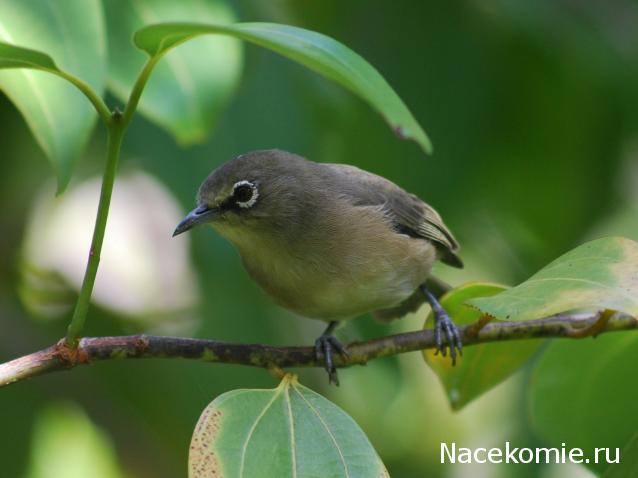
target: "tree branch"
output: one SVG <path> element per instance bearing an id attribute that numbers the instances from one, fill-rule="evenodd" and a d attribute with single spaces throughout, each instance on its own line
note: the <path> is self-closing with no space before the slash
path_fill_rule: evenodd
<path id="1" fill-rule="evenodd" d="M 322 367 L 323 363 L 316 358 L 313 347 L 278 347 L 260 344 L 246 344 L 187 338 L 136 335 L 130 336 L 82 338 L 76 350 L 68 345 L 63 340 L 48 348 L 0 365 L 0 387 L 28 378 L 101 360 L 141 358 L 182 358 L 211 362 L 240 364 L 272 369 L 292 367 Z M 537 338 L 581 338 L 607 332 L 638 329 L 638 319 L 624 314 L 603 311 L 574 314 L 563 314 L 537 320 L 504 322 L 493 321 L 484 325 L 478 323 L 460 328 L 464 346 L 493 342 Z M 335 366 L 340 367 L 366 364 L 369 360 L 435 347 L 433 330 L 426 329 L 413 332 L 398 334 L 361 342 L 353 342 L 347 345 L 348 359 L 335 355 Z"/>

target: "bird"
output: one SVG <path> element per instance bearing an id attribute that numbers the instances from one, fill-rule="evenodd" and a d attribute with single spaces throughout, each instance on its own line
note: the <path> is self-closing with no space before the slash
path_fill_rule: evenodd
<path id="1" fill-rule="evenodd" d="M 200 225 L 209 225 L 236 248 L 249 275 L 278 305 L 300 316 L 323 321 L 329 325 L 314 343 L 317 360 L 325 366 L 330 383 L 339 384 L 333 356 L 335 352 L 347 359 L 347 350 L 333 334 L 341 322 L 368 313 L 385 322 L 401 317 L 428 302 L 434 314 L 434 332 L 437 351 L 445 355 L 448 347 L 453 364 L 463 350 L 459 330 L 439 302 L 434 289 L 440 283 L 430 274 L 435 260 L 460 269 L 463 264 L 458 254 L 459 244 L 436 211 L 422 200 L 385 178 L 351 165 L 313 162 L 298 155 L 278 149 L 254 151 L 237 156 L 214 169 L 201 185 L 196 196 L 196 206 L 175 228 L 173 237 Z"/>

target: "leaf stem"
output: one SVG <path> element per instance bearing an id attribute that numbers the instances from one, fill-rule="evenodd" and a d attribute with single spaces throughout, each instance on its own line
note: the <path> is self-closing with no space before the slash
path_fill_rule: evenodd
<path id="1" fill-rule="evenodd" d="M 68 346 L 73 348 L 77 347 L 79 337 L 85 323 L 87 314 L 100 260 L 101 253 L 115 178 L 125 127 L 122 120 L 122 112 L 116 111 L 109 115 L 107 139 L 107 154 L 94 230 L 84 277 L 71 321 L 68 327 L 65 341 Z"/>
<path id="2" fill-rule="evenodd" d="M 163 55 L 157 55 L 149 58 L 142 69 L 132 89 L 122 117 L 122 121 L 121 122 L 124 129 L 128 127 L 136 110 L 142 93 L 153 69 L 161 57 Z"/>
<path id="3" fill-rule="evenodd" d="M 93 105 L 103 122 L 108 125 L 111 119 L 111 112 L 101 97 L 85 82 L 79 78 L 64 71 L 60 70 L 45 70 L 67 80 L 79 89 Z"/>

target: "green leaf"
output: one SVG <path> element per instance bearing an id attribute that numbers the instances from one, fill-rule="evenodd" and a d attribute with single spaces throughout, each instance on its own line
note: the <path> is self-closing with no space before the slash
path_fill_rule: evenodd
<path id="1" fill-rule="evenodd" d="M 240 77 L 242 62 L 242 43 L 236 39 L 227 37 L 208 37 L 198 39 L 176 50 L 169 52 L 165 60 L 157 65 L 143 93 L 138 108 L 141 114 L 168 131 L 183 145 L 201 142 L 208 136 L 219 114 L 228 101 Z M 110 56 L 108 86 L 123 101 L 127 100 L 147 55 L 133 47 L 131 39 L 135 31 L 147 24 L 168 21 L 193 21 L 223 24 L 235 21 L 235 15 L 224 0 L 183 0 L 179 2 L 172 0 L 109 0 L 105 5 L 109 34 L 109 50 L 119 53 Z"/>
<path id="2" fill-rule="evenodd" d="M 125 476 L 119 466 L 115 449 L 109 437 L 91 421 L 81 409 L 74 405 L 56 403 L 46 407 L 37 417 L 30 446 L 31 458 L 26 478 L 83 478 L 87 477 L 98 478 L 121 478 Z"/>
<path id="3" fill-rule="evenodd" d="M 151 56 L 161 55 L 170 49 L 194 37 L 205 34 L 222 34 L 236 37 L 272 50 L 301 64 L 342 85 L 361 97 L 375 108 L 386 120 L 394 131 L 402 138 L 413 139 L 427 152 L 431 152 L 431 142 L 403 102 L 378 71 L 359 55 L 334 39 L 319 33 L 292 26 L 269 23 L 242 23 L 231 25 L 209 25 L 190 23 L 171 23 L 148 26 L 138 31 L 134 37 L 135 44 Z"/>
<path id="4" fill-rule="evenodd" d="M 616 449 L 625 446 L 638 430 L 638 415 L 635 411 L 638 400 L 638 383 L 631 378 L 634 364 L 638 363 L 638 334 L 632 333 L 604 334 L 594 340 L 554 340 L 544 352 L 533 372 L 530 389 L 530 414 L 532 424 L 536 431 L 549 445 L 559 447 L 565 442 L 569 448 L 578 447 L 583 448 L 586 454 L 593 453 L 596 447 L 610 447 L 613 458 Z M 594 463 L 593 456 L 587 466 L 601 473 L 607 468 L 605 463 Z"/>
<path id="5" fill-rule="evenodd" d="M 618 237 L 606 237 L 586 243 L 561 256 L 523 283 L 494 297 L 470 300 L 470 304 L 497 318 L 508 320 L 523 320 L 536 319 L 576 309 L 607 309 L 624 312 L 633 315 L 638 315 L 638 243 L 626 238 Z"/>
<path id="6" fill-rule="evenodd" d="M 482 344 L 464 348 L 462 356 L 458 358 L 456 366 L 452 366 L 450 358 L 435 354 L 435 350 L 425 350 L 423 354 L 426 361 L 439 378 L 445 389 L 451 406 L 455 410 L 459 410 L 471 401 L 498 384 L 519 369 L 537 350 L 544 341 L 534 340 L 521 340 L 523 341 Z M 477 322 L 483 314 L 479 311 L 465 304 L 469 299 L 493 296 L 505 290 L 503 286 L 487 283 L 470 283 L 451 290 L 440 299 L 442 305 L 458 326 L 467 325 Z M 431 312 L 426 322 L 427 327 L 434 319 Z"/>
<path id="7" fill-rule="evenodd" d="M 61 2 L 33 0 L 4 0 L 0 5 L 0 68 L 21 68 L 15 71 L 7 70 L 0 71 L 0 88 L 18 108 L 36 139 L 51 162 L 58 177 L 58 191 L 63 190 L 69 181 L 74 161 L 79 156 L 89 137 L 96 119 L 95 110 L 78 89 L 64 79 L 48 74 L 58 71 L 58 67 L 84 80 L 98 92 L 102 92 L 105 82 L 106 60 L 105 34 L 100 0 L 68 0 Z M 49 55 L 39 52 L 46 51 Z"/>
<path id="8" fill-rule="evenodd" d="M 621 459 L 619 464 L 610 464 L 603 475 L 603 478 L 621 478 L 634 477 L 638 476 L 638 431 L 623 449 L 620 454 Z"/>
<path id="9" fill-rule="evenodd" d="M 43 53 L 38 51 L 20 47 L 6 43 L 0 41 L 0 69 L 24 68 L 39 69 L 46 71 L 59 71 L 51 57 Z"/>
<path id="10" fill-rule="evenodd" d="M 308 477 L 312 476 L 361 478 L 388 477 L 387 471 L 364 433 L 345 412 L 320 395 L 299 384 L 294 376 L 287 375 L 275 390 L 234 390 L 217 397 L 203 412 L 194 431 L 189 456 L 189 478 L 221 477 L 233 478 Z"/>

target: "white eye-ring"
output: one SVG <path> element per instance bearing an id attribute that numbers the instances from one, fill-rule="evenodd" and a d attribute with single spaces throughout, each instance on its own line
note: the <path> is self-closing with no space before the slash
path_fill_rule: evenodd
<path id="1" fill-rule="evenodd" d="M 249 208 L 253 206 L 256 202 L 259 196 L 257 188 L 255 184 L 251 182 L 246 180 L 242 180 L 234 184 L 233 189 L 233 197 L 237 205 L 242 208 Z"/>

